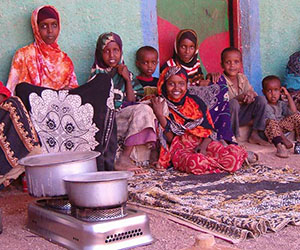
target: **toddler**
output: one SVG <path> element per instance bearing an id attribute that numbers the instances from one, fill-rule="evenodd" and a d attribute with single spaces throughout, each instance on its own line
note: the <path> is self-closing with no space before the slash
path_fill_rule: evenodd
<path id="1" fill-rule="evenodd" d="M 253 120 L 253 126 L 252 131 L 248 140 L 251 143 L 263 145 L 268 145 L 268 143 L 259 136 L 258 131 L 264 131 L 265 127 L 266 106 L 267 104 L 266 99 L 262 96 L 258 96 L 249 82 L 246 76 L 240 72 L 242 65 L 242 57 L 241 53 L 238 49 L 230 47 L 223 50 L 221 54 L 221 65 L 224 71 L 224 76 L 226 80 L 228 88 L 230 113 L 231 117 L 231 123 L 233 132 L 237 138 L 240 136 L 239 131 L 239 127 L 247 124 Z"/>
<path id="2" fill-rule="evenodd" d="M 136 65 L 140 72 L 140 74 L 133 80 L 143 86 L 144 90 L 144 95 L 146 98 L 155 95 L 157 95 L 157 86 L 158 78 L 152 76 L 156 69 L 158 62 L 158 53 L 156 49 L 150 46 L 144 46 L 140 48 L 139 48 L 137 52 L 136 53 Z"/>
<path id="3" fill-rule="evenodd" d="M 277 149 L 276 156 L 283 158 L 287 158 L 288 156 L 287 148 L 292 148 L 293 145 L 283 134 L 291 130 L 296 132 L 297 141 L 300 141 L 300 115 L 297 111 L 296 106 L 291 96 L 285 87 L 281 87 L 280 79 L 277 76 L 271 75 L 264 78 L 262 82 L 263 92 L 268 102 L 266 109 L 267 119 L 266 124 L 266 128 L 265 133 L 270 143 L 273 143 Z M 287 102 L 280 100 L 281 94 L 285 95 Z"/>

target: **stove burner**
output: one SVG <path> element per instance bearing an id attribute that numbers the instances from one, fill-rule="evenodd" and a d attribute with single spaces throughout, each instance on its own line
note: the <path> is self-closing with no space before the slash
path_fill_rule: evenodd
<path id="1" fill-rule="evenodd" d="M 75 207 L 74 210 L 72 206 L 72 215 L 76 218 L 85 221 L 89 222 L 93 222 L 109 220 L 113 219 L 122 218 L 127 215 L 126 210 L 126 205 L 121 205 L 120 207 L 110 208 L 81 208 Z"/>
<path id="2" fill-rule="evenodd" d="M 38 200 L 37 202 L 42 205 L 48 208 L 53 208 L 51 209 L 59 210 L 70 211 L 71 209 L 71 205 L 67 197 L 64 197 L 60 198 L 50 199 L 46 199 Z"/>

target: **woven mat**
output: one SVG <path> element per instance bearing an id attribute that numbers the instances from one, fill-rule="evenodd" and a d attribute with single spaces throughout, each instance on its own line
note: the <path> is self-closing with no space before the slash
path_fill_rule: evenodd
<path id="1" fill-rule="evenodd" d="M 163 172 L 150 171 L 149 175 L 145 176 L 137 176 L 129 182 L 129 202 L 132 204 L 158 210 L 172 216 L 178 221 L 198 229 L 229 241 L 233 243 L 237 243 L 249 237 L 253 238 L 260 236 L 268 231 L 276 232 L 284 227 L 288 224 L 295 225 L 300 225 L 300 173 L 292 169 L 287 168 L 279 169 L 273 169 L 269 167 L 261 165 L 256 165 L 243 168 L 234 174 L 211 174 L 198 176 L 194 175 L 190 175 L 171 170 Z"/>

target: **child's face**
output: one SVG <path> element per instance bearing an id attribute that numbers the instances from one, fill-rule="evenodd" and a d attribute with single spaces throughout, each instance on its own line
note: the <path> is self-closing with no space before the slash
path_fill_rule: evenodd
<path id="1" fill-rule="evenodd" d="M 139 60 L 137 62 L 136 60 L 136 65 L 140 71 L 141 73 L 140 75 L 144 77 L 152 77 L 152 75 L 154 72 L 157 66 L 158 59 L 158 55 L 156 52 L 152 51 L 143 51 L 141 55 Z"/>
<path id="2" fill-rule="evenodd" d="M 265 87 L 263 90 L 263 92 L 266 97 L 268 101 L 268 103 L 276 105 L 280 97 L 281 93 L 281 84 L 279 80 L 275 79 L 272 80 L 270 80 L 265 83 Z"/>
<path id="3" fill-rule="evenodd" d="M 49 18 L 42 21 L 38 24 L 39 34 L 40 32 L 41 37 L 45 43 L 49 45 L 55 42 L 58 36 L 59 32 L 59 25 L 56 19 L 52 18 Z"/>
<path id="4" fill-rule="evenodd" d="M 226 53 L 225 52 L 221 65 L 224 71 L 225 75 L 232 77 L 236 76 L 239 72 L 241 68 L 242 64 L 241 55 L 239 52 L 235 51 L 230 51 Z"/>
<path id="5" fill-rule="evenodd" d="M 185 94 L 187 90 L 187 84 L 186 80 L 178 75 L 173 75 L 167 80 L 166 85 L 167 96 L 172 99 L 175 100 L 180 100 Z"/>
<path id="6" fill-rule="evenodd" d="M 190 62 L 195 53 L 196 49 L 196 47 L 194 43 L 190 40 L 186 38 L 180 42 L 178 49 L 178 55 L 181 60 L 186 63 Z"/>
<path id="7" fill-rule="evenodd" d="M 106 65 L 106 66 L 111 67 L 116 67 L 120 61 L 121 57 L 121 52 L 119 47 L 117 43 L 115 42 L 111 42 L 106 46 L 105 47 L 102 52 L 102 56 L 103 60 Z"/>

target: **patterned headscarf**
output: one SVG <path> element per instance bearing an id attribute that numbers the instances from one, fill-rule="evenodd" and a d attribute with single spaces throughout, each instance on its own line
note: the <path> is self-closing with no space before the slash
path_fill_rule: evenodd
<path id="1" fill-rule="evenodd" d="M 113 69 L 111 69 L 104 63 L 102 55 L 104 48 L 111 42 L 116 42 L 120 48 L 121 54 L 122 55 L 122 41 L 119 35 L 115 33 L 111 32 L 107 33 L 104 33 L 100 35 L 97 41 L 97 45 L 96 46 L 94 63 L 92 69 L 92 70 L 98 68 L 98 69 L 102 69 L 107 71 L 111 71 Z M 121 56 L 120 62 L 118 63 L 122 63 L 123 61 L 123 56 Z"/>

